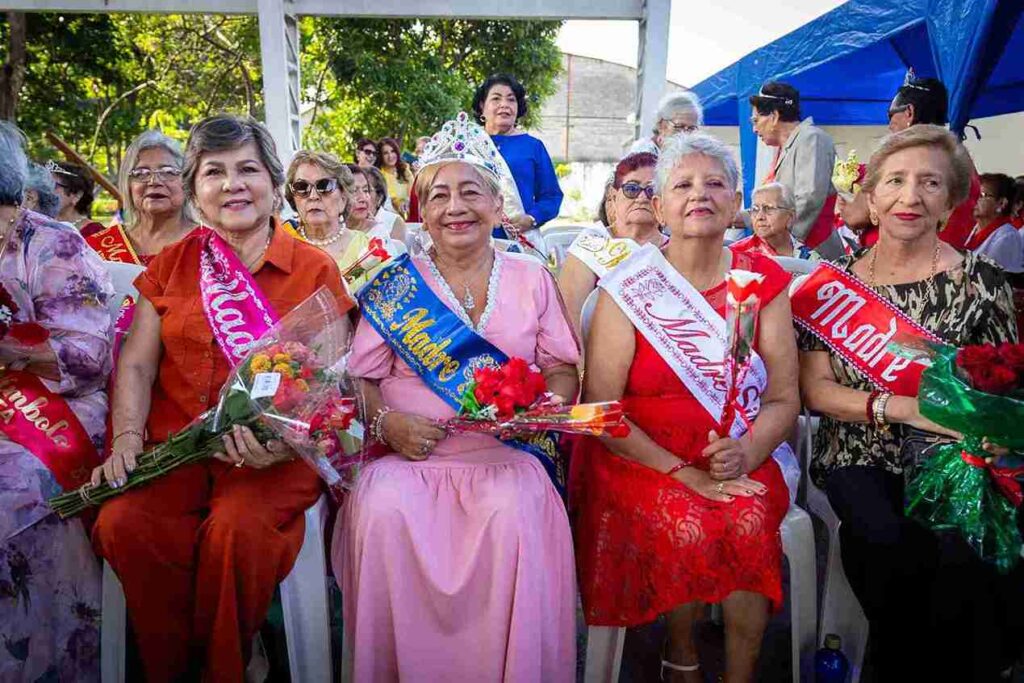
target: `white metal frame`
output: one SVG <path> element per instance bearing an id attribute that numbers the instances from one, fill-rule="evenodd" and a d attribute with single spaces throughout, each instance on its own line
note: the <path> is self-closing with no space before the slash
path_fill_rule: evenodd
<path id="1" fill-rule="evenodd" d="M 5 10 L 51 12 L 117 13 L 121 12 L 254 14 L 259 17 L 266 122 L 273 135 L 281 156 L 286 163 L 301 144 L 299 46 L 296 18 L 301 15 L 368 17 L 402 17 L 492 19 L 603 19 L 636 20 L 640 26 L 636 112 L 639 136 L 646 135 L 653 125 L 657 103 L 665 87 L 671 0 L 461 0 L 13 0 L 4 0 Z"/>

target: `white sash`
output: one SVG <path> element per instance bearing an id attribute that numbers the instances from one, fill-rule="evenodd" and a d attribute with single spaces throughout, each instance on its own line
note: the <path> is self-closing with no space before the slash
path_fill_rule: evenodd
<path id="1" fill-rule="evenodd" d="M 621 265 L 600 280 L 599 284 L 612 298 L 715 421 L 721 420 L 726 396 L 724 364 L 727 343 L 725 320 L 690 283 L 669 264 L 657 247 L 649 244 L 639 248 Z M 741 375 L 738 403 L 752 423 L 759 412 L 762 394 L 767 385 L 767 372 L 762 358 L 753 351 L 749 368 Z M 800 475 L 799 467 L 788 443 L 784 442 L 772 453 L 785 478 L 793 502 Z M 747 431 L 744 421 L 738 414 L 730 427 L 730 436 L 737 439 Z"/>
<path id="2" fill-rule="evenodd" d="M 634 240 L 626 238 L 614 238 L 595 228 L 584 228 L 569 247 L 568 253 L 576 257 L 595 273 L 598 278 L 602 278 L 611 270 L 624 261 L 640 247 Z"/>

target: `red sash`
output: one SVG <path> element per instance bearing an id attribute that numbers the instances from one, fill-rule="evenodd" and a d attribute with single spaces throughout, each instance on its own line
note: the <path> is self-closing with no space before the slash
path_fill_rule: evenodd
<path id="1" fill-rule="evenodd" d="M 103 260 L 141 265 L 146 265 L 136 253 L 122 227 L 116 223 L 105 229 L 85 237 L 86 242 L 100 255 Z"/>
<path id="2" fill-rule="evenodd" d="M 889 348 L 891 341 L 906 346 L 923 341 L 937 342 L 941 340 L 907 316 L 853 275 L 829 263 L 824 263 L 799 283 L 791 298 L 794 321 L 813 334 L 853 366 L 877 387 L 904 396 L 916 397 L 922 373 L 927 365 L 918 360 L 895 353 Z"/>
<path id="3" fill-rule="evenodd" d="M 964 249 L 970 251 L 974 251 L 981 247 L 992 234 L 1008 222 L 1006 217 L 999 217 L 994 220 L 982 228 L 976 230 L 972 229 L 968 236 L 964 245 Z"/>
<path id="4" fill-rule="evenodd" d="M 76 489 L 88 481 L 94 467 L 101 463 L 95 447 L 86 431 L 63 397 L 50 391 L 37 376 L 27 372 L 7 370 L 0 375 L 0 429 L 10 440 L 27 449 L 47 467 L 65 492 Z"/>

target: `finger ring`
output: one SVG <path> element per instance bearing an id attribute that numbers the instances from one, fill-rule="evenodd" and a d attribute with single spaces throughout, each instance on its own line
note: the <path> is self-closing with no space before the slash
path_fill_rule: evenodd
<path id="1" fill-rule="evenodd" d="M 724 482 L 719 482 L 716 486 L 715 488 L 717 493 L 722 494 L 724 493 Z"/>
<path id="2" fill-rule="evenodd" d="M 240 468 L 244 466 L 244 460 L 240 460 L 242 461 L 235 462 L 234 465 L 235 468 Z"/>

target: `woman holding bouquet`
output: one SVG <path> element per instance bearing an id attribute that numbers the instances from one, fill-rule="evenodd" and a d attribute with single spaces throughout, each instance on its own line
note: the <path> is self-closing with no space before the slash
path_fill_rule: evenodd
<path id="1" fill-rule="evenodd" d="M 579 351 L 554 283 L 541 264 L 530 257 L 494 251 L 490 228 L 500 222 L 503 200 L 495 168 L 487 162 L 493 149 L 484 131 L 461 115 L 454 128 L 468 143 L 447 135 L 451 122 L 427 145 L 414 186 L 433 245 L 423 256 L 404 257 L 378 275 L 359 293 L 363 318 L 354 339 L 348 370 L 362 381 L 368 421 L 387 454 L 364 468 L 334 528 L 333 565 L 344 599 L 344 621 L 355 681 L 572 681 L 575 673 L 575 588 L 570 531 L 565 511 L 548 473 L 557 475 L 552 451 L 525 451 L 521 441 L 504 441 L 485 434 L 447 435 L 437 422 L 454 416 L 458 386 L 472 375 L 472 368 L 515 356 L 542 370 L 549 390 L 567 402 L 576 398 Z"/>
<path id="2" fill-rule="evenodd" d="M 768 257 L 755 253 L 734 253 L 722 243 L 740 203 L 738 165 L 726 145 L 707 135 L 698 133 L 670 138 L 662 148 L 655 175 L 654 211 L 671 236 L 662 254 L 652 244 L 642 248 L 603 279 L 587 346 L 586 401 L 622 400 L 633 429 L 627 438 L 586 439 L 574 453 L 570 497 L 585 618 L 590 626 L 637 626 L 668 615 L 668 637 L 661 667 L 664 680 L 694 683 L 703 679 L 692 633 L 705 602 L 723 603 L 726 632 L 726 681 L 753 681 L 762 636 L 771 606 L 780 604 L 782 560 L 778 529 L 791 500 L 782 472 L 773 455 L 793 427 L 798 408 L 796 350 L 786 290 L 791 277 Z M 725 353 L 725 274 L 732 268 L 760 274 L 760 312 L 752 345 L 757 353 L 739 393 L 750 429 L 740 417 L 719 429 L 727 398 L 724 386 L 701 378 L 721 376 Z"/>
<path id="3" fill-rule="evenodd" d="M 1019 653 L 1020 641 L 1006 616 L 1021 616 L 1021 575 L 998 578 L 955 534 L 935 534 L 904 515 L 905 467 L 924 443 L 947 431 L 921 416 L 916 396 L 922 367 L 894 353 L 888 341 L 895 338 L 902 344 L 937 340 L 956 346 L 1016 340 L 1011 292 L 1003 271 L 987 260 L 958 251 L 938 236 L 951 211 L 967 197 L 972 170 L 966 151 L 944 127 L 921 124 L 888 136 L 870 159 L 863 188 L 879 238 L 875 246 L 821 267 L 801 283 L 793 295 L 794 316 L 801 326 L 801 389 L 805 405 L 823 415 L 814 445 L 810 476 L 823 488 L 842 523 L 840 529 L 844 571 L 869 620 L 875 671 L 881 680 L 936 680 L 989 681 Z"/>
<path id="4" fill-rule="evenodd" d="M 0 513 L 0 642 L 0 682 L 57 680 L 99 682 L 100 571 L 80 520 L 59 520 L 45 502 L 56 492 L 73 489 L 87 482 L 89 470 L 99 462 L 107 412 L 106 379 L 110 371 L 110 318 L 106 305 L 114 290 L 102 263 L 73 227 L 20 208 L 27 168 L 21 132 L 4 121 L 0 126 L 0 303 L 4 319 L 0 326 Z"/>
<path id="5" fill-rule="evenodd" d="M 112 454 L 93 476 L 121 484 L 145 447 L 163 442 L 211 406 L 231 370 L 235 334 L 258 334 L 324 285 L 344 304 L 345 296 L 337 266 L 326 253 L 287 234 L 274 220 L 285 175 L 267 128 L 251 119 L 221 114 L 194 125 L 187 144 L 183 177 L 184 189 L 202 217 L 203 226 L 178 243 L 165 249 L 136 281 L 140 296 L 133 326 L 120 357 L 114 395 Z M 303 511 L 316 501 L 322 489 L 317 474 L 280 442 L 259 443 L 248 428 L 237 427 L 216 458 L 175 469 L 145 486 L 127 491 L 103 504 L 93 535 L 95 550 L 110 562 L 121 581 L 148 681 L 175 681 L 202 668 L 205 681 L 242 681 L 251 638 L 262 623 L 278 582 L 289 573 L 303 540 Z"/>

